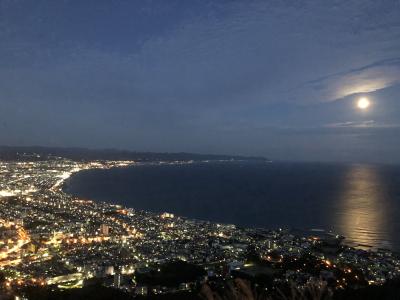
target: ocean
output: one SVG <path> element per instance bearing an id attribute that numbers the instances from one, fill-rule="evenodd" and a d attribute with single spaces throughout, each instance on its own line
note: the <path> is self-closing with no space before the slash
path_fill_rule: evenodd
<path id="1" fill-rule="evenodd" d="M 307 229 L 318 229 L 331 230 L 346 237 L 346 243 L 365 248 L 382 248 L 400 251 L 400 180 L 400 166 L 368 165 L 358 164 L 302 163 L 218 162 L 204 162 L 181 165 L 143 165 L 105 170 L 94 169 L 80 172 L 74 175 L 67 181 L 64 190 L 77 197 L 120 204 L 136 209 L 157 212 L 170 212 L 180 216 L 250 227 Z"/>

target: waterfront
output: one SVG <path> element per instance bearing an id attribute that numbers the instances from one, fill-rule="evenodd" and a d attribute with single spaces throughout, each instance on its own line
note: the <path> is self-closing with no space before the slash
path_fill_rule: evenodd
<path id="1" fill-rule="evenodd" d="M 103 286 L 117 288 L 129 295 L 151 295 L 182 292 L 197 293 L 202 285 L 219 286 L 234 278 L 256 278 L 264 273 L 261 290 L 270 294 L 278 288 L 283 288 L 289 281 L 300 287 L 305 287 L 316 280 L 334 292 L 349 288 L 381 285 L 396 279 L 400 273 L 400 260 L 396 254 L 386 250 L 366 251 L 342 245 L 340 236 L 324 232 L 296 232 L 284 229 L 246 228 L 233 225 L 181 217 L 172 213 L 156 213 L 115 204 L 75 197 L 61 191 L 65 183 L 73 175 L 96 169 L 129 172 L 133 170 L 158 170 L 160 175 L 167 175 L 156 167 L 162 165 L 162 170 L 192 170 L 199 167 L 207 174 L 210 168 L 220 167 L 221 162 L 165 161 L 95 161 L 77 162 L 55 156 L 46 160 L 36 160 L 40 155 L 35 154 L 16 161 L 1 162 L 0 203 L 0 274 L 3 278 L 0 291 L 8 295 L 29 298 L 27 288 L 43 288 L 50 292 L 58 290 L 85 288 L 94 281 Z M 242 162 L 223 162 L 226 167 L 247 169 Z M 175 273 L 176 267 L 194 271 L 190 276 L 187 272 Z M 365 180 L 365 171 L 360 171 L 356 177 Z M 181 178 L 181 182 L 193 182 L 187 178 Z M 157 184 L 153 183 L 146 188 L 157 188 Z M 364 186 L 356 181 L 351 184 Z M 231 184 L 228 177 L 223 181 Z M 252 181 L 252 177 L 242 177 Z"/>
<path id="2" fill-rule="evenodd" d="M 200 219 L 236 224 L 248 227 L 263 227 L 267 228 L 288 227 L 305 229 L 318 228 L 332 230 L 346 236 L 346 240 L 354 245 L 371 246 L 378 248 L 400 249 L 400 238 L 396 234 L 400 229 L 400 222 L 397 217 L 400 213 L 400 168 L 393 166 L 351 164 L 279 163 L 267 164 L 245 163 L 214 163 L 177 165 L 145 165 L 119 169 L 84 171 L 73 176 L 69 181 L 67 190 L 77 196 L 86 198 L 119 203 L 129 207 L 157 212 L 170 211 L 183 216 Z"/>

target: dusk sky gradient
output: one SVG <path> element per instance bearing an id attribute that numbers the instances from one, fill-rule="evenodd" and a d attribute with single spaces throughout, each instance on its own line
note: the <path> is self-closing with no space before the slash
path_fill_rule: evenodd
<path id="1" fill-rule="evenodd" d="M 127 149 L 139 151 L 217 153 L 265 156 L 275 160 L 338 161 L 400 163 L 400 1 L 371 0 L 293 1 L 212 1 L 208 0 L 110 1 L 93 0 L 47 1 L 0 0 L 0 145 L 31 145 Z M 372 106 L 364 112 L 356 108 L 356 100 L 362 96 L 369 97 Z"/>

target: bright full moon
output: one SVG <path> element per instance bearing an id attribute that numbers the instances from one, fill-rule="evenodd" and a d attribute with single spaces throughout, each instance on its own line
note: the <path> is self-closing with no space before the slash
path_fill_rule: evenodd
<path id="1" fill-rule="evenodd" d="M 363 110 L 367 109 L 370 105 L 370 101 L 367 98 L 363 97 L 364 98 L 360 98 L 357 103 L 358 108 L 362 109 Z"/>

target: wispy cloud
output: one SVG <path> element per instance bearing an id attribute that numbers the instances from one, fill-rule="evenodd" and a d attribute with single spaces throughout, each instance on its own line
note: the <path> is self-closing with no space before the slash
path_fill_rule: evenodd
<path id="1" fill-rule="evenodd" d="M 380 123 L 373 120 L 368 120 L 366 121 L 358 121 L 360 122 L 354 121 L 340 122 L 336 123 L 332 123 L 324 125 L 324 127 L 329 128 L 400 128 L 400 124 L 390 124 Z"/>
<path id="2" fill-rule="evenodd" d="M 363 129 L 381 128 L 365 147 L 372 147 L 378 139 L 388 139 L 390 128 L 397 128 L 400 121 L 399 88 L 395 89 L 400 79 L 400 2 L 368 0 L 240 1 L 48 1 L 0 1 L 0 119 L 4 125 L 0 131 L 0 139 L 7 143 L 22 141 L 26 144 L 50 143 L 98 146 L 109 146 L 167 151 L 172 150 L 213 150 L 201 145 L 218 145 L 220 152 L 236 152 L 245 147 L 249 148 L 247 153 L 264 151 L 267 156 L 269 147 L 275 147 L 277 153 L 301 153 L 304 157 L 318 151 L 320 145 L 337 145 L 335 133 L 363 131 L 364 137 L 372 131 Z M 352 94 L 369 93 L 374 104 L 368 112 L 362 113 L 354 110 Z M 344 140 L 354 138 L 342 133 L 342 141 L 356 145 L 358 140 Z M 399 148 L 398 142 L 391 140 L 393 149 Z M 227 127 L 232 136 L 224 135 Z M 264 148 L 258 145 L 264 137 Z M 316 138 L 309 143 L 310 136 Z"/>

